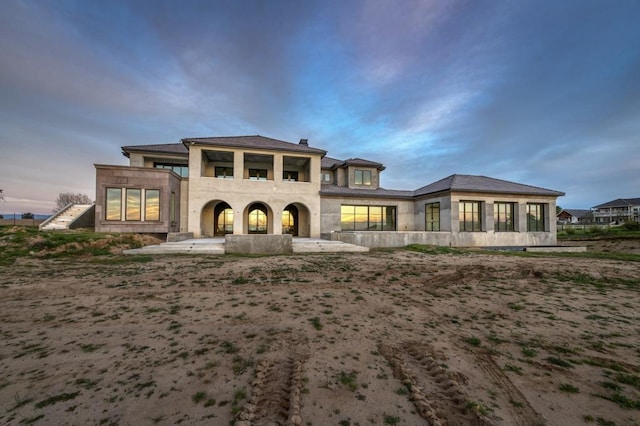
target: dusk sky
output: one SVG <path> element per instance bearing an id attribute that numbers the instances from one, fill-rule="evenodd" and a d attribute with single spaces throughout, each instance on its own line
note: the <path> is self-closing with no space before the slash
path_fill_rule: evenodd
<path id="1" fill-rule="evenodd" d="M 454 173 L 484 175 L 566 192 L 557 203 L 566 208 L 588 208 L 616 198 L 640 197 L 640 0 L 395 1 L 44 1 L 2 0 L 0 6 L 0 186 L 5 196 L 0 212 L 50 213 L 59 192 L 81 192 L 95 199 L 95 164 L 128 164 L 119 147 L 126 145 L 172 143 L 188 137 L 261 135 L 297 143 L 301 137 L 336 158 L 360 157 L 383 163 L 382 187 L 413 190 Z"/>

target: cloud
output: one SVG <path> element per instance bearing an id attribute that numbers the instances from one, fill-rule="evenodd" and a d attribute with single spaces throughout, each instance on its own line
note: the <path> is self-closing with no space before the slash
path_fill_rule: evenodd
<path id="1" fill-rule="evenodd" d="M 385 1 L 333 2 L 329 1 L 157 2 L 5 2 L 0 4 L 0 131 L 2 180 L 34 193 L 26 198 L 48 200 L 61 191 L 85 192 L 93 186 L 93 162 L 126 164 L 118 148 L 123 145 L 174 142 L 184 137 L 220 135 L 257 134 L 295 141 L 302 137 L 338 158 L 364 157 L 385 163 L 384 185 L 411 190 L 452 173 L 482 174 L 567 191 L 566 199 L 579 208 L 638 189 L 640 112 L 640 31 L 635 21 L 640 9 L 638 2 L 521 2 L 410 1 L 399 4 Z"/>

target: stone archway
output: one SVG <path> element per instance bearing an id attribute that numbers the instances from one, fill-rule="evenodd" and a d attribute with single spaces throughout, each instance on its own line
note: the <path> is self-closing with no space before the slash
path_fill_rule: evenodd
<path id="1" fill-rule="evenodd" d="M 233 212 L 230 205 L 226 202 L 222 200 L 211 200 L 203 206 L 200 216 L 200 221 L 201 237 L 211 237 L 225 235 L 225 233 L 233 233 Z M 221 213 L 223 214 L 222 223 L 219 222 Z M 222 225 L 222 234 L 219 229 L 219 225 Z"/>
<path id="2" fill-rule="evenodd" d="M 302 203 L 295 202 L 287 205 L 284 209 L 282 215 L 282 233 L 284 234 L 288 233 L 294 236 L 305 237 L 310 237 L 310 213 L 308 208 Z"/>

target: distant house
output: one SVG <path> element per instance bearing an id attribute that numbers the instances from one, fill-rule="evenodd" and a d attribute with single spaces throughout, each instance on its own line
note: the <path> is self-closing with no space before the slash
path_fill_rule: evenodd
<path id="1" fill-rule="evenodd" d="M 572 224 L 583 223 L 591 222 L 593 217 L 592 211 L 587 209 L 563 209 L 556 215 L 558 223 L 568 224 Z"/>
<path id="2" fill-rule="evenodd" d="M 306 139 L 293 143 L 260 136 L 185 138 L 178 144 L 122 146 L 123 154 L 129 158 L 129 166 L 96 165 L 96 195 L 95 224 L 97 232 L 137 232 L 160 233 L 189 232 L 195 237 L 210 237 L 228 234 L 290 234 L 294 236 L 339 240 L 370 247 L 404 246 L 413 243 L 453 246 L 517 246 L 552 245 L 556 243 L 556 200 L 562 192 L 481 176 L 455 174 L 415 190 L 390 190 L 380 187 L 380 175 L 386 168 L 380 163 L 360 158 L 342 160 L 326 156 L 326 150 L 310 147 Z"/>
<path id="3" fill-rule="evenodd" d="M 635 221 L 636 222 L 640 222 L 640 198 L 628 198 L 624 199 L 617 199 L 596 206 L 592 208 L 593 212 L 594 220 L 599 223 L 619 223 Z"/>

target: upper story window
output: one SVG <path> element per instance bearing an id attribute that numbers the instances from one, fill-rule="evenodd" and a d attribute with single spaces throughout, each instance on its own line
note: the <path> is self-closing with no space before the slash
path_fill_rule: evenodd
<path id="1" fill-rule="evenodd" d="M 357 169 L 355 170 L 354 179 L 354 184 L 359 185 L 366 185 L 370 186 L 372 183 L 372 174 L 370 170 L 361 170 Z"/>
<path id="2" fill-rule="evenodd" d="M 515 230 L 514 219 L 514 203 L 496 202 L 494 205 L 494 232 L 511 232 Z"/>
<path id="3" fill-rule="evenodd" d="M 434 203 L 429 203 L 425 205 L 425 231 L 440 231 L 440 205 L 439 201 Z"/>
<path id="4" fill-rule="evenodd" d="M 234 170 L 233 167 L 223 167 L 217 166 L 219 167 L 215 167 L 215 175 L 217 178 L 228 179 L 233 179 L 234 173 L 233 174 Z"/>
<path id="5" fill-rule="evenodd" d="M 285 181 L 289 181 L 294 182 L 299 180 L 299 173 L 296 171 L 289 171 L 285 170 L 284 172 L 283 170 L 283 180 Z"/>
<path id="6" fill-rule="evenodd" d="M 251 153 L 244 153 L 244 179 L 265 181 L 263 180 L 274 180 L 274 156 L 272 155 L 257 154 Z"/>
<path id="7" fill-rule="evenodd" d="M 207 149 L 203 149 L 201 159 L 201 177 L 212 177 L 226 179 L 234 179 L 234 153 L 227 151 L 220 151 Z"/>
<path id="8" fill-rule="evenodd" d="M 482 218 L 481 209 L 482 203 L 478 201 L 459 201 L 459 231 L 464 232 L 478 232 L 482 231 Z"/>
<path id="9" fill-rule="evenodd" d="M 299 156 L 285 156 L 283 158 L 283 181 L 310 182 L 311 158 Z"/>
<path id="10" fill-rule="evenodd" d="M 267 180 L 267 170 L 265 169 L 249 169 L 249 179 L 252 180 Z"/>
<path id="11" fill-rule="evenodd" d="M 164 169 L 168 169 L 171 170 L 177 174 L 182 177 L 188 177 L 189 175 L 189 169 L 187 165 L 183 165 L 170 163 L 161 163 L 157 162 L 155 163 L 154 164 L 154 168 Z"/>
<path id="12" fill-rule="evenodd" d="M 329 172 L 323 172 L 322 175 L 322 182 L 325 183 L 330 183 L 331 181 L 331 173 Z"/>

